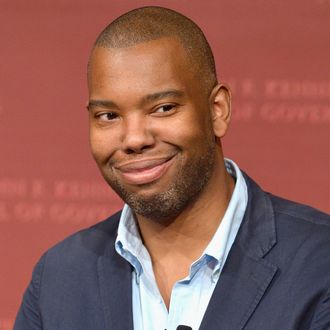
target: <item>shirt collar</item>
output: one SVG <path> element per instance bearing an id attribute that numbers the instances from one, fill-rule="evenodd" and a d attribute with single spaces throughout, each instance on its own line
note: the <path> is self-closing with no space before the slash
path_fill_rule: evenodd
<path id="1" fill-rule="evenodd" d="M 121 214 L 115 246 L 116 251 L 132 265 L 139 276 L 142 270 L 142 260 L 139 260 L 143 254 L 144 250 L 147 252 L 142 242 L 142 241 L 135 218 L 132 211 L 129 206 L 125 203 Z"/>
<path id="2" fill-rule="evenodd" d="M 243 218 L 247 204 L 248 195 L 247 192 L 247 187 L 241 171 L 233 161 L 229 159 L 225 159 L 225 163 L 228 173 L 232 175 L 236 179 L 236 183 L 229 203 L 224 215 L 219 226 L 210 242 L 203 253 L 217 259 L 220 264 L 226 259 L 237 233 Z"/>

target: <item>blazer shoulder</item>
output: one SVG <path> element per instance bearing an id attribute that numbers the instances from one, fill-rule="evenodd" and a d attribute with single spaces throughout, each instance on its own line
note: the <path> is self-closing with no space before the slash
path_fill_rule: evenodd
<path id="1" fill-rule="evenodd" d="M 103 319 L 98 311 L 102 311 L 98 282 L 100 258 L 108 254 L 115 256 L 114 244 L 120 217 L 120 212 L 98 223 L 89 228 L 79 231 L 60 242 L 45 252 L 35 267 L 32 276 L 32 280 L 24 295 L 23 300 L 15 325 L 15 329 L 40 329 L 45 328 L 49 329 L 68 328 L 67 324 L 76 324 L 72 320 L 77 324 L 76 328 L 98 329 L 103 328 Z M 114 256 L 110 265 L 115 270 L 118 263 Z"/>
<path id="2" fill-rule="evenodd" d="M 326 213 L 307 205 L 302 204 L 285 199 L 268 193 L 271 200 L 274 208 L 274 212 L 277 213 L 289 216 L 290 217 L 303 219 L 301 220 L 306 221 L 312 222 L 316 224 L 323 225 L 330 227 L 330 215 Z"/>
<path id="3" fill-rule="evenodd" d="M 115 242 L 121 211 L 119 211 L 106 219 L 93 225 L 93 226 L 81 230 L 69 236 L 52 247 L 45 253 L 47 259 L 51 258 L 55 259 L 59 257 L 69 259 L 78 257 L 78 260 L 85 256 L 92 255 L 90 254 L 97 256 L 107 254 L 109 249 Z"/>
<path id="4" fill-rule="evenodd" d="M 307 205 L 302 204 L 285 199 L 268 193 L 273 205 L 274 213 L 280 216 L 286 216 L 288 219 L 297 220 L 299 219 L 300 221 L 309 223 L 325 227 L 324 230 L 330 230 L 330 215 L 326 213 Z"/>

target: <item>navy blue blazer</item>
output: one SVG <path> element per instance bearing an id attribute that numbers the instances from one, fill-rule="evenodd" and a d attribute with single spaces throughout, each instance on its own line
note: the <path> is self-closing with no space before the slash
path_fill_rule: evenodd
<path id="1" fill-rule="evenodd" d="M 248 190 L 248 205 L 242 224 L 223 269 L 201 324 L 200 330 L 231 330 L 242 329 L 257 330 L 261 329 L 278 330 L 330 329 L 330 220 L 328 216 L 312 208 L 285 200 L 264 192 L 246 175 Z M 23 301 L 18 313 L 14 329 L 19 330 L 41 329 L 50 330 L 124 330 L 133 329 L 131 280 L 132 268 L 125 260 L 116 253 L 114 246 L 120 214 L 120 212 L 88 229 L 80 231 L 57 245 L 44 254 L 34 269 L 32 280 L 24 295 Z"/>

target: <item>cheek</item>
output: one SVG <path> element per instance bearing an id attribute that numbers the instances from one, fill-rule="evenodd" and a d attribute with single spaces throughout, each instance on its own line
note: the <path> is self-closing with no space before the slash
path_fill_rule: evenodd
<path id="1" fill-rule="evenodd" d="M 199 149 L 209 143 L 209 137 L 213 136 L 213 132 L 211 123 L 209 118 L 196 114 L 194 116 L 187 111 L 187 114 L 182 114 L 182 116 L 178 117 L 174 120 L 170 120 L 166 123 L 160 127 L 158 127 L 158 133 L 159 137 L 162 137 L 162 141 L 165 142 L 176 145 L 184 149 L 188 148 L 193 150 L 195 149 Z"/>
<path id="2" fill-rule="evenodd" d="M 116 139 L 114 135 L 110 131 L 110 130 L 90 128 L 89 136 L 91 151 L 94 158 L 99 165 L 103 165 L 107 163 L 109 159 L 115 151 L 117 147 Z"/>

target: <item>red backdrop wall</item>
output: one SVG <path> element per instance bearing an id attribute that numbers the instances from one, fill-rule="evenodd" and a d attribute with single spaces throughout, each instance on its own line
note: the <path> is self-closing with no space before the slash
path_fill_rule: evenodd
<path id="1" fill-rule="evenodd" d="M 90 48 L 96 36 L 108 22 L 127 10 L 144 5 L 161 5 L 180 11 L 193 19 L 202 27 L 214 50 L 220 80 L 230 83 L 234 97 L 234 117 L 229 133 L 223 142 L 226 156 L 233 159 L 268 191 L 305 203 L 329 212 L 330 124 L 330 53 L 329 34 L 330 0 L 263 1 L 259 0 L 212 1 L 196 0 L 169 1 L 53 0 L 0 0 L 0 151 L 0 329 L 10 329 L 24 290 L 30 278 L 33 266 L 44 250 L 69 234 L 94 223 L 121 207 L 121 202 L 103 182 L 89 153 L 87 112 L 84 107 L 87 99 L 86 78 L 86 64 Z"/>

